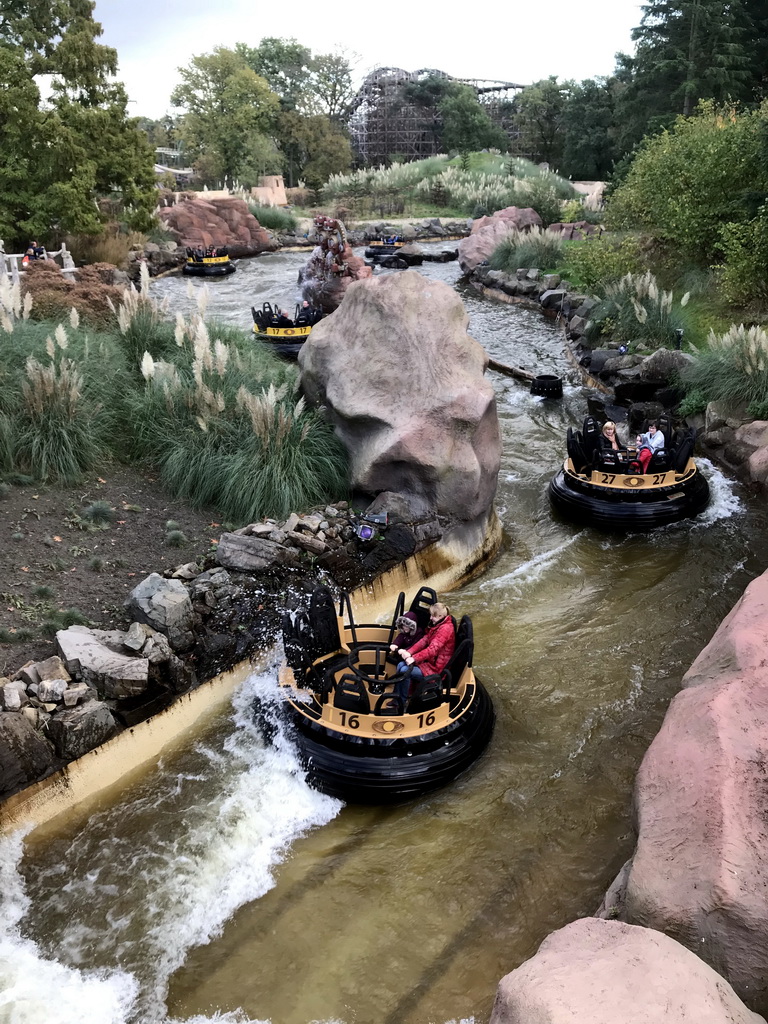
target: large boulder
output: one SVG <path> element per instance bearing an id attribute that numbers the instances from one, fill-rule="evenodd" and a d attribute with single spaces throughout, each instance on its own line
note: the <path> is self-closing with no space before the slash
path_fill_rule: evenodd
<path id="1" fill-rule="evenodd" d="M 536 226 L 540 227 L 543 223 L 537 212 L 531 208 L 520 208 L 513 206 L 496 212 L 492 216 L 479 218 L 473 222 L 470 236 L 461 240 L 458 247 L 458 258 L 463 273 L 469 275 L 478 266 L 486 261 L 497 246 L 515 230 L 523 230 Z"/>
<path id="2" fill-rule="evenodd" d="M 44 776 L 53 765 L 53 753 L 50 746 L 41 738 L 28 718 L 17 712 L 0 712 L 0 796 L 14 792 Z"/>
<path id="3" fill-rule="evenodd" d="M 253 255 L 276 248 L 276 243 L 253 215 L 244 200 L 233 198 L 224 199 L 185 198 L 174 206 L 160 208 L 159 216 L 180 246 L 205 247 L 212 245 L 229 247 L 231 255 L 238 256 Z"/>
<path id="4" fill-rule="evenodd" d="M 638 823 L 638 843 L 628 876 L 622 916 L 628 921 L 665 931 L 697 953 L 727 979 L 747 1004 L 763 1013 L 768 1012 L 768 781 L 768 686 L 766 646 L 768 639 L 768 577 L 768 573 L 753 582 L 683 679 L 684 689 L 673 699 L 661 729 L 646 754 L 637 777 L 635 797 Z"/>
<path id="5" fill-rule="evenodd" d="M 483 348 L 467 334 L 468 316 L 456 291 L 445 283 L 428 280 L 413 269 L 352 284 L 340 309 L 317 325 L 299 355 L 302 389 L 312 402 L 325 405 L 338 434 L 350 453 L 352 487 L 372 496 L 386 490 L 421 499 L 421 508 L 468 522 L 491 510 L 496 488 L 501 446 L 493 386 L 483 377 L 489 359 Z"/>
<path id="6" fill-rule="evenodd" d="M 535 956 L 507 975 L 499 984 L 490 1024 L 657 1024 L 765 1024 L 763 1018 L 748 1010 L 722 978 L 690 952 L 663 934 L 613 921 L 585 918 L 566 926 L 545 939 Z"/>
<path id="7" fill-rule="evenodd" d="M 102 699 L 116 699 L 138 696 L 146 691 L 149 684 L 149 662 L 146 658 L 132 656 L 108 646 L 104 641 L 104 631 L 93 630 L 82 626 L 72 626 L 65 630 L 57 631 L 56 643 L 70 673 L 79 677 L 94 688 Z M 120 647 L 124 644 L 125 634 L 120 634 Z"/>

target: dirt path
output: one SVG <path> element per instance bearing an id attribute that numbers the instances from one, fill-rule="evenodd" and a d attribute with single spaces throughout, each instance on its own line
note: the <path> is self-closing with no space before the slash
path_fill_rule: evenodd
<path id="1" fill-rule="evenodd" d="M 131 588 L 147 574 L 196 559 L 211 550 L 211 541 L 221 535 L 222 525 L 210 511 L 192 509 L 168 495 L 155 477 L 116 464 L 85 480 L 79 487 L 67 489 L 41 486 L 12 486 L 0 501 L 0 674 L 10 673 L 28 660 L 53 655 L 53 631 L 75 621 L 110 629 L 127 624 L 122 604 Z M 96 502 L 105 502 L 112 511 L 109 522 L 92 522 L 85 511 Z M 167 522 L 176 523 L 183 537 L 171 537 Z"/>

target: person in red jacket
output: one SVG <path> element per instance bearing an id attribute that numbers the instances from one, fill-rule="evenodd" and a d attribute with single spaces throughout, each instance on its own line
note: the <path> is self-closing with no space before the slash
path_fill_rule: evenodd
<path id="1" fill-rule="evenodd" d="M 447 605 L 440 603 L 430 605 L 430 624 L 423 638 L 407 650 L 403 648 L 397 652 L 403 660 L 397 665 L 397 673 L 400 677 L 395 684 L 394 693 L 401 698 L 405 707 L 410 692 L 411 682 L 427 676 L 440 673 L 450 661 L 455 649 L 455 629 Z"/>

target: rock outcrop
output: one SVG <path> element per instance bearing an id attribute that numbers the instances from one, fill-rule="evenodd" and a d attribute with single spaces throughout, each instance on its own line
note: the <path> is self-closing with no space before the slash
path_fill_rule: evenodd
<path id="1" fill-rule="evenodd" d="M 734 992 L 714 971 L 686 949 L 663 934 L 612 921 L 585 918 L 554 932 L 544 941 L 534 956 L 501 980 L 489 1024 L 497 1024 L 645 1024 L 765 1024 L 763 1018 L 748 1010 Z"/>
<path id="2" fill-rule="evenodd" d="M 211 199 L 187 198 L 172 206 L 160 208 L 159 215 L 166 228 L 182 247 L 228 246 L 230 255 L 237 257 L 253 255 L 276 248 L 276 244 L 268 233 L 259 223 L 242 199 Z"/>
<path id="3" fill-rule="evenodd" d="M 318 324 L 300 353 L 301 385 L 310 402 L 325 405 L 338 434 L 350 453 L 352 487 L 373 496 L 384 490 L 421 498 L 425 508 L 460 521 L 471 521 L 491 511 L 500 460 L 500 437 L 493 386 L 483 377 L 488 362 L 484 349 L 467 334 L 468 318 L 460 298 L 450 286 L 424 278 L 414 270 L 353 283 L 341 308 Z"/>
<path id="4" fill-rule="evenodd" d="M 478 265 L 486 261 L 497 246 L 514 230 L 522 230 L 542 225 L 541 219 L 536 211 L 530 208 L 520 208 L 513 206 L 496 212 L 492 216 L 479 218 L 473 222 L 470 236 L 461 240 L 458 247 L 458 258 L 463 273 L 467 275 L 472 273 Z"/>
<path id="5" fill-rule="evenodd" d="M 661 930 L 685 945 L 720 973 L 749 1006 L 762 1013 L 768 1012 L 768 721 L 768 573 L 753 582 L 683 679 L 683 690 L 673 699 L 661 729 L 643 760 L 636 782 L 638 845 L 628 871 L 624 891 L 616 900 L 623 920 Z"/>

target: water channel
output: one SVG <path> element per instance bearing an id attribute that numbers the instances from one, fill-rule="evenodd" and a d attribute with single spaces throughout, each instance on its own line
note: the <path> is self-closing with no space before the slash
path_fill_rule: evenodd
<path id="1" fill-rule="evenodd" d="M 465 778 L 427 799 L 395 809 L 348 808 L 307 788 L 289 744 L 264 747 L 249 715 L 253 694 L 274 691 L 276 674 L 267 661 L 197 740 L 114 792 L 24 837 L 5 839 L 0 860 L 0 1020 L 21 1024 L 151 1024 L 270 1021 L 274 1024 L 438 1024 L 488 1021 L 497 980 L 533 953 L 548 932 L 592 911 L 632 848 L 631 795 L 634 774 L 685 671 L 750 580 L 768 565 L 768 525 L 764 508 L 705 462 L 714 500 L 700 519 L 644 535 L 612 537 L 555 520 L 547 506 L 545 486 L 562 456 L 566 429 L 585 415 L 584 391 L 572 378 L 560 403 L 534 398 L 520 384 L 494 375 L 504 444 L 497 502 L 506 537 L 502 555 L 484 575 L 449 598 L 453 609 L 473 615 L 476 638 L 475 668 L 496 701 L 497 727 L 488 754 Z M 461 285 L 473 335 L 499 360 L 567 375 L 559 330 L 537 313 L 487 300 Z M 210 285 L 209 314 L 248 327 L 251 303 L 295 301 L 295 276 L 306 254 L 278 254 L 241 264 L 238 274 Z M 192 308 L 185 280 L 168 278 L 152 286 L 175 310 Z M 455 283 L 459 268 L 454 264 L 425 264 L 424 274 Z"/>

